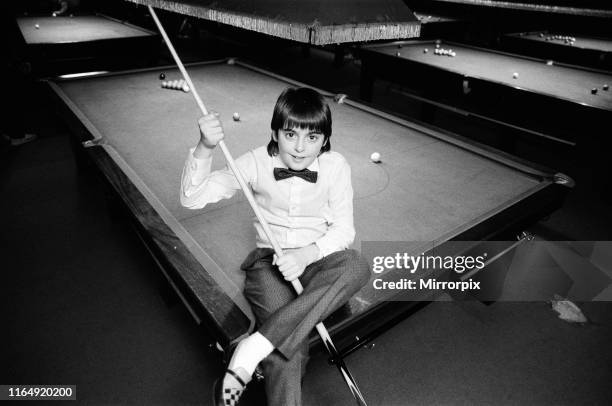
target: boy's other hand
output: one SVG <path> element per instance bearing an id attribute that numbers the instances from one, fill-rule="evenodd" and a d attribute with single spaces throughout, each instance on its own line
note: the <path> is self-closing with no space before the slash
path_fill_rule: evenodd
<path id="1" fill-rule="evenodd" d="M 277 265 L 285 280 L 290 282 L 300 277 L 308 265 L 315 261 L 318 256 L 318 246 L 312 244 L 303 248 L 286 250 L 280 258 L 275 254 L 273 260 L 273 264 Z"/>

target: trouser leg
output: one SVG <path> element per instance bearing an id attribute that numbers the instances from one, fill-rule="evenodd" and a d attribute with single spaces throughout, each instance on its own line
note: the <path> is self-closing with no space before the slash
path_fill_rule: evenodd
<path id="1" fill-rule="evenodd" d="M 249 301 L 259 326 L 265 322 L 273 312 L 293 300 L 297 295 L 290 285 L 285 281 L 276 267 L 272 265 L 273 250 L 259 249 L 252 252 L 243 265 L 243 269 L 247 271 L 246 276 L 244 293 Z M 301 406 L 301 381 L 308 359 L 308 345 L 306 341 L 300 350 L 288 359 L 278 351 L 274 351 L 262 361 L 261 366 L 265 379 L 265 387 L 269 406 Z"/>
<path id="2" fill-rule="evenodd" d="M 270 405 L 293 405 L 297 406 L 301 404 L 301 381 L 308 358 L 308 337 L 314 326 L 347 301 L 370 279 L 369 266 L 355 250 L 347 250 L 334 253 L 308 266 L 301 278 L 304 289 L 301 295 L 297 295 L 290 283 L 286 282 L 276 267 L 272 265 L 273 251 L 268 249 L 257 249 L 251 253 L 242 266 L 246 273 L 245 288 L 244 293 L 250 303 L 258 323 L 258 331 L 274 345 L 276 350 L 261 363 L 266 381 L 266 391 Z"/>
<path id="3" fill-rule="evenodd" d="M 302 403 L 302 394 L 301 385 L 308 360 L 308 343 L 304 342 L 298 351 L 297 351 L 288 359 L 278 351 L 274 351 L 260 364 L 262 368 L 265 379 L 265 388 L 268 401 L 268 406 L 300 406 Z"/>
<path id="4" fill-rule="evenodd" d="M 351 298 L 369 280 L 370 274 L 368 263 L 354 250 L 344 250 L 332 254 L 308 266 L 300 279 L 304 288 L 303 293 L 296 297 L 290 284 L 283 279 L 281 274 L 271 263 L 272 258 L 259 258 L 247 272 L 245 293 L 252 305 L 254 311 L 260 322 L 259 330 L 286 358 L 290 358 L 302 342 L 307 339 L 314 326 Z M 259 318 L 256 313 L 266 306 L 264 318 Z"/>

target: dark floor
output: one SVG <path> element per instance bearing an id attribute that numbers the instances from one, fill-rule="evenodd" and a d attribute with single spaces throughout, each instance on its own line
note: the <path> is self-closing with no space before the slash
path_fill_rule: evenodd
<path id="1" fill-rule="evenodd" d="M 127 222 L 110 212 L 97 180 L 77 171 L 69 146 L 68 131 L 42 101 L 29 125 L 40 137 L 37 141 L 18 147 L 0 149 L 0 241 L 3 279 L 1 296 L 4 321 L 0 384 L 76 384 L 78 404 L 210 404 L 212 382 L 222 370 L 220 358 L 205 330 L 197 326 L 183 306 L 169 306 L 162 293 L 165 281 Z M 559 320 L 546 303 L 496 303 L 487 307 L 477 302 L 448 302 L 431 304 L 346 359 L 370 405 L 489 404 L 608 404 L 612 403 L 612 303 L 596 302 L 580 304 L 592 323 L 580 327 Z M 219 54 L 245 54 L 273 71 L 325 89 L 357 96 L 360 68 L 350 59 L 340 68 L 332 67 L 332 54 L 314 49 L 306 59 L 298 46 L 277 50 L 276 58 L 257 57 L 242 47 L 210 40 L 206 52 L 184 45 L 183 55 L 194 60 Z M 609 240 L 612 227 L 611 205 L 605 203 L 589 172 L 578 166 L 567 167 L 578 182 L 563 208 L 531 229 L 542 238 L 574 240 Z M 337 371 L 327 364 L 325 355 L 315 353 L 304 382 L 304 402 L 309 405 L 346 405 L 353 403 Z M 379 84 L 376 102 L 386 109 L 401 109 L 402 97 L 390 86 Z M 261 387 L 253 384 L 241 405 L 260 405 L 265 402 Z M 470 132 L 470 123 L 459 123 L 457 132 Z"/>

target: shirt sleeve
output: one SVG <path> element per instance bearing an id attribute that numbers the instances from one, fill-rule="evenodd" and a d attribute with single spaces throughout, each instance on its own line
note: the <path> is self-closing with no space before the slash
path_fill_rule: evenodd
<path id="1" fill-rule="evenodd" d="M 333 176 L 333 185 L 330 189 L 329 204 L 332 214 L 332 222 L 329 227 L 327 233 L 317 240 L 315 243 L 318 247 L 320 252 L 320 258 L 324 257 L 334 252 L 347 249 L 354 240 L 355 234 L 353 214 L 353 191 L 351 179 L 351 168 L 346 160 L 343 158 Z"/>
<path id="2" fill-rule="evenodd" d="M 190 149 L 182 172 L 180 194 L 180 201 L 183 206 L 190 209 L 201 209 L 210 203 L 214 203 L 220 200 L 232 197 L 240 187 L 239 183 L 232 172 L 227 166 L 222 169 L 211 172 L 212 164 L 212 157 L 201 159 L 195 158 L 193 155 L 195 148 Z M 256 163 L 253 153 L 249 151 L 235 160 L 235 164 L 240 171 L 246 183 L 253 184 L 256 180 Z"/>

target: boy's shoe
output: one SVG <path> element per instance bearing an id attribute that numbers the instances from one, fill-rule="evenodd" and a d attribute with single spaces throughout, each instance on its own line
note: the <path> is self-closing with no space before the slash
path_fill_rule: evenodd
<path id="1" fill-rule="evenodd" d="M 247 372 L 244 368 L 239 367 L 234 371 L 230 369 L 227 369 L 223 377 L 215 381 L 213 388 L 213 406 L 234 406 L 238 405 L 239 400 L 251 379 Z"/>

